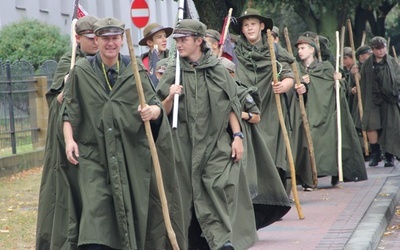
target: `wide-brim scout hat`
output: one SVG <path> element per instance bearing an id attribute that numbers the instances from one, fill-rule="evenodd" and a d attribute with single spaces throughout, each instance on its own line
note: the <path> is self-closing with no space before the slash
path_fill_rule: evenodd
<path id="1" fill-rule="evenodd" d="M 351 47 L 344 47 L 343 50 L 343 57 L 352 57 L 350 58 L 354 57 L 352 55 L 352 51 Z"/>
<path id="2" fill-rule="evenodd" d="M 172 34 L 173 30 L 173 28 L 169 27 L 163 27 L 163 26 L 156 23 L 152 23 L 145 27 L 145 28 L 143 32 L 143 36 L 144 38 L 139 41 L 139 45 L 144 46 L 148 45 L 146 43 L 148 39 L 149 39 L 156 33 L 163 30 L 165 31 L 167 37 L 168 37 Z"/>
<path id="3" fill-rule="evenodd" d="M 219 41 L 221 37 L 221 34 L 217 31 L 213 29 L 207 29 L 205 32 L 205 37 L 209 37 L 215 39 L 217 41 Z"/>
<path id="4" fill-rule="evenodd" d="M 75 30 L 76 34 L 81 35 L 83 35 L 89 38 L 93 38 L 94 36 L 94 23 L 98 21 L 98 18 L 97 18 L 93 16 L 88 15 L 80 18 L 79 18 L 75 25 Z"/>
<path id="5" fill-rule="evenodd" d="M 175 27 L 173 31 L 172 36 L 173 38 L 177 38 L 191 36 L 204 37 L 205 35 L 206 29 L 206 25 L 201 22 L 197 20 L 191 19 L 184 19 L 180 21 L 179 21 Z"/>
<path id="6" fill-rule="evenodd" d="M 279 33 L 280 31 L 278 27 L 277 26 L 273 26 L 272 31 L 272 32 L 276 34 L 277 37 L 279 37 Z"/>
<path id="7" fill-rule="evenodd" d="M 272 30 L 273 26 L 273 22 L 271 18 L 263 17 L 258 10 L 251 8 L 249 8 L 245 10 L 240 17 L 236 18 L 236 22 L 232 23 L 231 26 L 233 30 L 236 34 L 240 34 L 242 29 L 242 24 L 243 20 L 250 18 L 256 18 L 260 20 L 265 26 L 263 30 L 264 31 L 268 29 Z"/>
<path id="8" fill-rule="evenodd" d="M 295 46 L 297 49 L 298 45 L 303 44 L 308 44 L 315 48 L 317 52 L 317 47 L 315 42 L 313 38 L 311 37 L 303 36 L 299 36 L 299 37 L 296 42 Z"/>
<path id="9" fill-rule="evenodd" d="M 376 36 L 371 39 L 369 44 L 371 48 L 379 49 L 383 48 L 387 46 L 387 42 L 385 38 L 378 36 Z"/>
<path id="10" fill-rule="evenodd" d="M 236 69 L 236 65 L 230 60 L 224 57 L 219 57 L 221 58 L 218 58 L 221 64 L 229 71 L 234 73 Z"/>
<path id="11" fill-rule="evenodd" d="M 364 46 L 360 46 L 356 51 L 356 57 L 357 59 L 360 55 L 367 54 L 371 54 L 372 52 L 371 48 L 367 45 L 362 45 Z"/>
<path id="12" fill-rule="evenodd" d="M 96 36 L 105 36 L 122 35 L 124 32 L 125 24 L 121 21 L 115 18 L 109 18 L 103 18 L 94 23 L 94 32 Z"/>

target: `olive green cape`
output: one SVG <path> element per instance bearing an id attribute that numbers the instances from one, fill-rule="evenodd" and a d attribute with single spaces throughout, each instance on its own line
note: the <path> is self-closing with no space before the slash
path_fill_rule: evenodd
<path id="1" fill-rule="evenodd" d="M 258 124 L 242 121 L 242 130 L 245 136 L 244 143 L 246 153 L 243 162 L 255 212 L 256 222 L 257 229 L 263 228 L 280 219 L 290 210 L 291 206 L 287 195 L 274 162 L 264 141 Z M 260 113 L 257 107 L 260 103 L 259 93 L 256 87 L 246 87 L 238 83 L 238 95 L 243 111 L 248 112 Z"/>
<path id="2" fill-rule="evenodd" d="M 336 123 L 337 119 L 336 105 L 335 82 L 333 77 L 334 73 L 334 69 L 330 62 L 325 61 L 321 62 L 315 59 L 313 63 L 309 66 L 307 70 L 304 64 L 299 63 L 300 77 L 307 74 L 311 77 L 308 86 L 306 107 L 315 154 L 318 176 L 338 176 L 337 145 L 337 127 Z M 367 179 L 367 175 L 361 148 L 348 106 L 344 90 L 342 85 L 340 95 L 342 142 L 342 161 L 344 181 L 359 181 Z"/>
<path id="3" fill-rule="evenodd" d="M 77 236 L 76 224 L 77 218 L 77 212 L 80 208 L 80 195 L 77 191 L 78 187 L 76 167 L 68 163 L 65 155 L 64 138 L 62 137 L 60 113 L 61 105 L 55 97 L 64 89 L 64 78 L 68 73 L 70 69 L 71 59 L 71 52 L 66 52 L 58 62 L 52 85 L 46 94 L 49 110 L 45 151 L 42 178 L 40 187 L 36 236 L 36 249 L 72 249 L 76 248 Z M 77 46 L 76 59 L 82 58 L 86 55 Z"/>
<path id="4" fill-rule="evenodd" d="M 190 63 L 182 57 L 180 61 L 180 83 L 184 87 L 179 99 L 178 126 L 172 132 L 176 148 L 176 161 L 180 174 L 182 197 L 186 202 L 185 213 L 186 229 L 190 239 L 190 247 L 199 247 L 201 241 L 200 234 L 204 236 L 210 249 L 218 249 L 227 241 L 231 241 L 236 249 L 247 249 L 254 244 L 257 238 L 253 209 L 242 162 L 235 163 L 231 157 L 232 134 L 229 128 L 229 115 L 233 110 L 239 119 L 241 110 L 237 95 L 237 86 L 224 66 L 220 64 L 217 58 L 208 50 L 196 64 Z M 157 92 L 161 100 L 165 99 L 168 95 L 171 84 L 174 84 L 176 64 L 175 59 L 166 70 L 157 88 Z M 191 203 L 193 206 L 195 219 L 191 221 L 192 210 Z M 195 230 L 196 218 L 201 229 Z"/>
<path id="5" fill-rule="evenodd" d="M 379 143 L 385 151 L 396 156 L 400 156 L 400 132 L 399 128 L 400 120 L 400 109 L 399 105 L 400 85 L 400 67 L 393 57 L 386 55 L 385 59 L 387 64 L 385 71 L 385 79 L 381 88 L 382 96 L 385 101 L 383 105 L 387 105 L 386 112 L 387 117 L 382 117 L 382 130 L 379 137 Z M 364 112 L 362 124 L 364 129 L 369 130 L 368 123 L 370 119 L 370 113 L 372 102 L 372 86 L 375 78 L 374 73 L 373 63 L 375 59 L 375 55 L 371 55 L 363 64 L 361 72 L 361 89 L 363 106 Z"/>
<path id="6" fill-rule="evenodd" d="M 156 185 L 149 145 L 144 124 L 137 110 L 139 105 L 139 98 L 132 69 L 130 64 L 123 68 L 124 63 L 120 60 L 121 69 L 117 80 L 111 92 L 107 93 L 103 76 L 98 74 L 99 67 L 97 59 L 89 61 L 85 58 L 78 61 L 68 80 L 64 101 L 65 109 L 72 127 L 75 140 L 79 146 L 78 169 L 79 190 L 82 197 L 83 208 L 80 215 L 78 238 L 78 245 L 89 244 L 100 244 L 119 249 L 170 249 L 169 243 L 162 215 L 161 206 Z M 156 146 L 163 175 L 164 187 L 169 207 L 171 220 L 179 244 L 182 249 L 186 248 L 186 240 L 183 234 L 180 196 L 173 157 L 173 148 L 170 128 L 164 113 L 158 121 L 152 121 L 153 134 L 155 134 Z M 155 104 L 161 106 L 158 100 L 145 70 L 140 66 L 140 75 L 143 85 L 145 100 L 150 105 Z"/>

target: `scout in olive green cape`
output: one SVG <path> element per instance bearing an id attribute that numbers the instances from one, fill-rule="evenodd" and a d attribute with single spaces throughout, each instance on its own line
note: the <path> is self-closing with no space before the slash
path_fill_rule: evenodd
<path id="1" fill-rule="evenodd" d="M 380 146 L 385 152 L 385 166 L 389 167 L 394 166 L 393 161 L 393 156 L 400 156 L 400 132 L 399 128 L 400 120 L 400 67 L 394 58 L 387 54 L 386 50 L 387 42 L 383 37 L 375 37 L 370 40 L 370 45 L 374 54 L 369 57 L 364 63 L 361 70 L 361 82 L 360 82 L 364 112 L 362 123 L 363 128 L 367 131 L 368 137 L 375 131 L 378 141 L 373 142 L 369 137 L 372 149 L 370 166 L 376 166 L 380 160 Z M 380 61 L 378 64 L 376 53 L 379 54 Z M 375 164 L 371 164 L 374 159 Z M 384 49 L 386 53 L 382 54 Z"/>
<path id="2" fill-rule="evenodd" d="M 337 149 L 337 132 L 336 123 L 337 115 L 336 111 L 334 69 L 330 62 L 326 61 L 321 62 L 316 59 L 315 55 L 310 55 L 313 59 L 310 65 L 306 65 L 306 61 L 299 62 L 299 70 L 300 77 L 307 75 L 309 76 L 309 83 L 307 85 L 306 99 L 307 97 L 306 107 L 311 133 L 315 150 L 315 154 L 318 176 L 338 176 Z M 360 144 L 357 135 L 346 100 L 345 91 L 342 84 L 340 99 L 341 103 L 342 156 L 343 176 L 345 181 L 359 181 L 366 180 L 367 176 Z M 301 44 L 306 44 L 316 48 L 315 44 L 310 38 L 300 36 L 296 44 L 298 48 Z M 333 179 L 331 184 L 335 185 L 338 183 Z"/>
<path id="3" fill-rule="evenodd" d="M 180 83 L 183 87 L 179 100 L 178 128 L 172 131 L 176 149 L 175 159 L 180 176 L 182 197 L 188 204 L 184 209 L 186 226 L 184 234 L 189 235 L 189 249 L 231 249 L 229 243 L 233 243 L 234 249 L 247 249 L 254 244 L 257 238 L 252 205 L 244 171 L 241 161 L 235 162 L 232 156 L 232 148 L 235 141 L 232 136 L 229 116 L 234 112 L 239 120 L 241 110 L 237 95 L 237 88 L 228 72 L 205 45 L 205 40 L 200 41 L 205 33 L 205 25 L 195 20 L 184 19 L 177 26 L 172 36 L 176 35 L 178 50 L 180 45 L 194 47 L 200 58 L 194 62 L 190 62 L 188 57 L 180 57 Z M 157 92 L 161 100 L 167 101 L 175 78 L 176 63 L 175 59 L 166 70 L 157 88 Z"/>
<path id="4" fill-rule="evenodd" d="M 238 34 L 242 34 L 236 44 L 234 51 L 238 59 L 238 62 L 236 75 L 242 83 L 249 87 L 254 86 L 259 89 L 261 98 L 261 104 L 260 108 L 262 120 L 259 124 L 261 129 L 262 135 L 267 145 L 275 164 L 278 169 L 283 182 L 286 183 L 285 177 L 289 175 L 289 170 L 285 145 L 278 117 L 277 107 L 275 99 L 275 94 L 272 85 L 272 69 L 270 53 L 265 31 L 273 28 L 272 19 L 261 16 L 257 10 L 249 8 L 243 12 L 242 16 L 237 18 L 238 23 L 231 26 Z M 250 41 L 243 33 L 244 28 L 241 24 L 250 18 L 259 19 L 261 24 L 257 39 Z M 282 71 L 280 74 L 280 81 L 285 85 L 289 85 L 289 79 L 293 85 L 293 75 L 289 66 L 286 62 L 282 62 Z M 283 113 L 287 114 L 285 105 L 282 105 Z M 280 60 L 279 55 L 277 55 L 277 60 Z"/>
<path id="5" fill-rule="evenodd" d="M 64 78 L 69 72 L 71 65 L 71 52 L 66 52 L 58 63 L 52 84 L 46 96 L 49 107 L 49 112 L 46 144 L 41 185 L 40 187 L 38 213 L 36 239 L 36 249 L 63 249 L 76 248 L 77 236 L 77 229 L 76 225 L 77 217 L 77 211 L 79 211 L 81 206 L 78 188 L 76 167 L 69 163 L 65 156 L 65 147 L 61 127 L 62 122 L 59 115 L 61 106 L 56 97 L 64 90 Z M 78 44 L 76 52 L 76 59 L 84 57 L 88 54 L 94 54 L 98 50 L 93 41 L 93 25 L 97 18 L 90 16 L 86 16 L 79 19 L 75 28 L 77 35 L 77 40 Z"/>
<path id="6" fill-rule="evenodd" d="M 134 77 L 130 65 L 122 66 L 124 62 L 120 61 L 121 73 L 119 78 L 110 94 L 98 84 L 105 81 L 100 79 L 94 68 L 98 68 L 96 59 L 90 64 L 88 60 L 84 59 L 77 62 L 70 82 L 71 86 L 65 94 L 65 104 L 71 124 L 75 132 L 75 137 L 80 147 L 80 153 L 78 171 L 79 182 L 92 183 L 89 189 L 81 187 L 82 201 L 91 207 L 101 207 L 102 209 L 90 210 L 82 214 L 79 222 L 79 245 L 90 242 L 97 242 L 118 249 L 163 249 L 168 248 L 168 239 L 162 215 L 160 203 L 153 170 L 149 146 L 145 134 L 144 124 L 136 110 L 139 98 L 137 94 Z M 181 234 L 183 230 L 179 223 L 181 207 L 177 179 L 173 159 L 173 150 L 169 124 L 164 113 L 157 124 L 153 124 L 153 133 L 158 133 L 156 145 L 164 179 L 164 186 L 171 214 L 172 223 L 180 246 L 184 247 L 186 243 Z M 147 103 L 161 105 L 156 98 L 145 70 L 141 67 L 140 74 Z M 107 193 L 113 196 L 113 203 L 106 197 L 100 200 L 99 193 Z M 94 101 L 83 103 L 79 100 L 94 97 Z"/>
<path id="7" fill-rule="evenodd" d="M 296 180 L 298 185 L 302 185 L 306 184 L 312 187 L 312 180 L 311 163 L 308 148 L 308 143 L 306 138 L 304 126 L 300 108 L 294 88 L 290 91 L 288 91 L 282 95 L 284 103 L 288 113 L 285 115 L 287 128 L 291 141 L 293 159 L 295 164 Z M 290 65 L 295 62 L 296 58 L 280 45 L 280 42 L 276 42 L 277 39 L 275 37 L 274 50 L 279 62 L 282 63 L 286 63 Z M 290 179 L 287 179 L 286 190 L 290 191 L 291 183 Z"/>
<path id="8" fill-rule="evenodd" d="M 78 168 L 79 191 L 82 198 L 82 206 L 77 223 L 78 229 L 78 246 L 89 245 L 101 245 L 116 249 L 171 249 L 162 214 L 149 146 L 142 117 L 138 110 L 139 99 L 130 62 L 117 52 L 122 44 L 123 25 L 118 19 L 106 18 L 95 23 L 99 28 L 95 30 L 99 45 L 99 53 L 88 59 L 84 58 L 78 61 L 70 75 L 65 92 L 65 101 L 64 135 L 66 136 L 66 123 L 70 123 L 74 139 L 79 147 Z M 152 127 L 162 171 L 165 191 L 170 213 L 171 220 L 179 245 L 183 249 L 187 249 L 186 238 L 182 235 L 183 229 L 181 211 L 181 200 L 173 157 L 174 153 L 170 129 L 167 116 L 161 112 L 157 120 L 150 120 Z M 106 64 L 102 55 L 109 52 L 107 45 L 116 47 L 113 53 L 118 76 L 113 86 L 109 86 L 107 76 L 103 74 L 102 65 Z M 146 71 L 141 64 L 139 70 L 146 102 L 152 107 L 161 105 L 156 96 Z M 67 157 L 71 162 L 69 149 L 71 142 L 67 141 Z"/>

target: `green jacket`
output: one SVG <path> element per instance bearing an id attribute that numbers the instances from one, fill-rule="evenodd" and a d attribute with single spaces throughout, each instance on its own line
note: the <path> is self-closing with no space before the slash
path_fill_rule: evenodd
<path id="1" fill-rule="evenodd" d="M 381 113 L 381 126 L 382 130 L 379 137 L 379 144 L 383 147 L 385 151 L 394 155 L 400 156 L 400 132 L 398 127 L 400 123 L 400 110 L 399 106 L 400 84 L 400 67 L 393 57 L 386 55 L 384 63 L 385 63 L 384 70 L 384 80 L 379 83 L 381 94 L 384 101 L 381 105 L 385 111 Z M 370 113 L 373 100 L 372 91 L 372 86 L 375 79 L 375 75 L 373 65 L 374 60 L 375 62 L 375 56 L 371 55 L 364 63 L 361 70 L 361 88 L 363 107 L 364 110 L 362 124 L 364 129 L 368 130 L 375 129 L 370 127 L 369 128 L 370 118 Z"/>
<path id="2" fill-rule="evenodd" d="M 272 75 L 272 67 L 269 47 L 266 38 L 265 33 L 262 36 L 262 45 L 258 47 L 251 45 L 243 36 L 238 40 L 234 50 L 238 60 L 236 75 L 240 81 L 248 87 L 253 86 L 257 87 L 260 93 L 261 99 L 261 106 L 259 107 L 261 112 L 261 120 L 259 124 L 262 135 L 268 147 L 276 166 L 285 172 L 289 172 L 289 169 L 287 161 L 286 148 L 282 132 L 279 121 L 275 96 L 271 84 L 273 80 Z M 277 60 L 281 62 L 282 66 L 282 71 L 280 75 L 280 80 L 287 78 L 293 78 L 293 75 L 287 62 L 288 58 L 282 55 L 277 54 Z M 287 108 L 283 103 L 282 108 L 283 114 L 287 114 Z"/>
<path id="3" fill-rule="evenodd" d="M 334 73 L 334 69 L 330 62 L 326 61 L 321 62 L 315 59 L 313 63 L 306 69 L 305 65 L 301 63 L 299 65 L 300 77 L 307 74 L 311 77 L 308 86 L 306 107 L 315 154 L 318 176 L 324 176 L 329 175 L 334 176 L 338 176 L 337 145 L 337 122 L 336 101 Z M 344 181 L 359 181 L 367 179 L 367 175 L 361 148 L 348 106 L 345 94 L 345 90 L 342 83 L 341 86 L 340 99 L 341 115 L 342 147 L 342 161 Z"/>
<path id="4" fill-rule="evenodd" d="M 101 60 L 98 54 L 95 58 L 79 60 L 70 75 L 65 93 L 65 111 L 71 124 L 75 140 L 79 147 L 78 170 L 79 190 L 82 197 L 83 208 L 80 214 L 80 219 L 77 223 L 79 230 L 78 245 L 89 244 L 100 244 L 119 249 L 170 249 L 161 209 L 153 168 L 152 159 L 144 125 L 138 112 L 139 98 L 131 65 L 126 65 L 120 57 L 120 69 L 118 78 L 112 90 L 108 93 L 105 83 L 105 77 L 101 72 Z M 169 207 L 171 221 L 181 248 L 186 248 L 186 240 L 182 233 L 181 199 L 172 155 L 174 155 L 170 128 L 165 113 L 158 120 L 151 122 L 158 155 L 163 175 L 164 187 Z M 155 104 L 161 106 L 156 96 L 145 70 L 139 67 L 146 102 L 150 105 Z"/>
<path id="5" fill-rule="evenodd" d="M 200 233 L 204 235 L 210 249 L 218 249 L 227 241 L 232 241 L 235 249 L 247 249 L 254 244 L 257 238 L 251 200 L 242 163 L 235 163 L 231 157 L 231 149 L 232 135 L 229 128 L 229 114 L 233 110 L 240 119 L 240 104 L 237 97 L 237 86 L 223 65 L 208 50 L 199 61 L 197 66 L 193 67 L 187 60 L 181 57 L 180 64 L 181 74 L 180 78 L 183 91 L 179 98 L 178 125 L 172 132 L 175 143 L 177 149 L 175 159 L 179 168 L 182 196 L 188 205 L 185 209 L 186 234 L 191 224 L 192 208 L 189 204 L 193 204 L 194 213 L 202 232 L 189 231 L 189 239 L 200 238 Z M 157 88 L 157 92 L 161 100 L 165 99 L 168 95 L 170 86 L 175 82 L 175 60 L 166 70 Z M 194 244 L 193 240 L 188 244 Z"/>

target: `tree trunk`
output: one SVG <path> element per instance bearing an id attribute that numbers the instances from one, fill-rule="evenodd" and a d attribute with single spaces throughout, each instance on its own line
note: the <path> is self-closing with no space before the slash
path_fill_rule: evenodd
<path id="1" fill-rule="evenodd" d="M 206 24 L 208 29 L 214 29 L 221 32 L 224 21 L 224 19 L 228 14 L 229 7 L 233 9 L 233 16 L 237 17 L 239 16 L 247 1 L 243 0 L 227 0 L 223 1 L 207 0 L 192 0 L 194 2 L 201 21 Z"/>
<path id="2" fill-rule="evenodd" d="M 330 43 L 330 47 L 332 54 L 336 57 L 335 52 L 336 54 L 336 31 L 341 31 L 337 28 L 341 25 L 339 25 L 337 16 L 338 16 L 336 12 L 333 11 L 328 13 L 324 13 L 324 18 L 320 19 L 318 25 L 318 34 L 323 34 L 329 39 Z"/>

